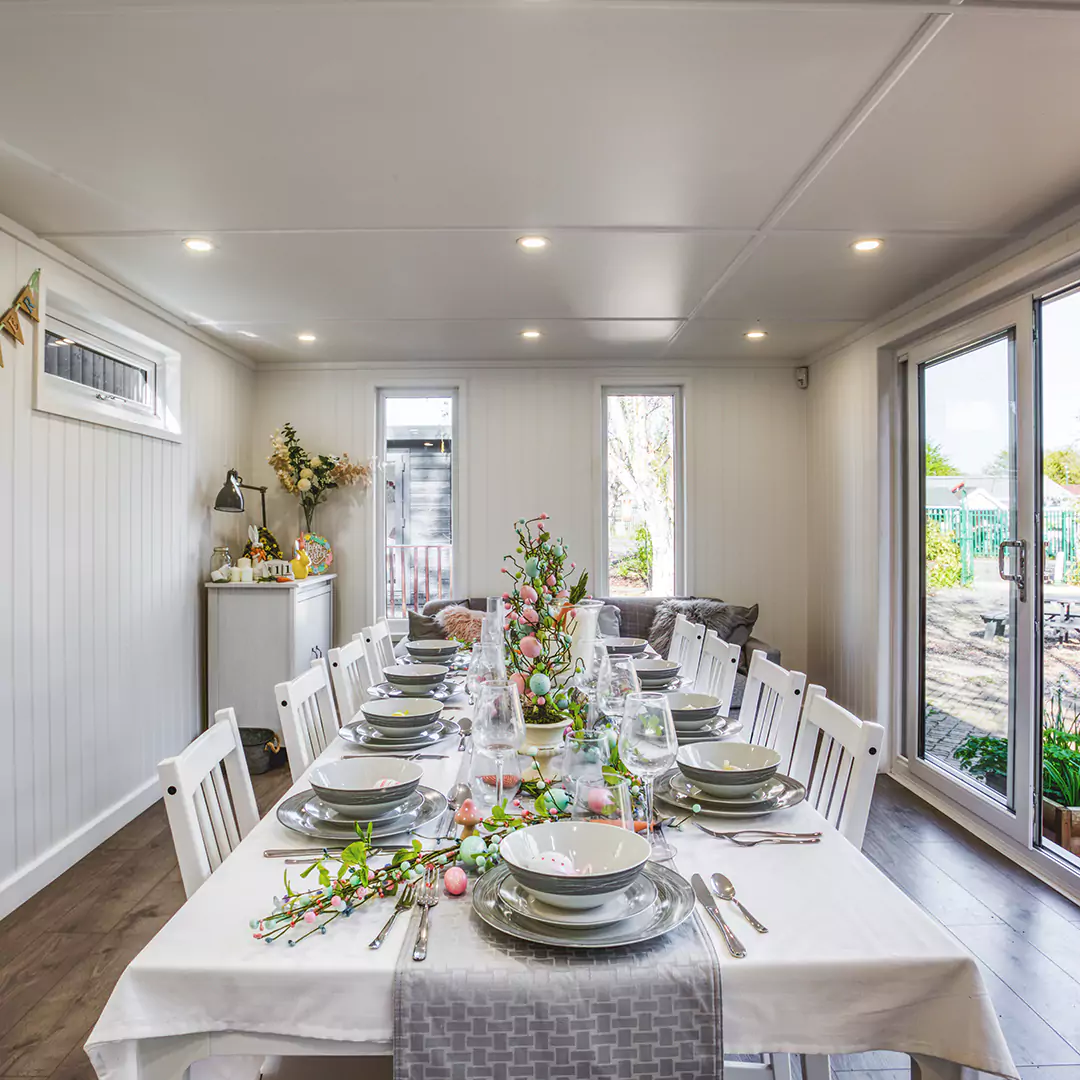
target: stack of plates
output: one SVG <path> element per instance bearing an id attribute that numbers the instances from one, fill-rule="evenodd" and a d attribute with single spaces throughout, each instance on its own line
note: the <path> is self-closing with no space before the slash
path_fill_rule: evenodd
<path id="1" fill-rule="evenodd" d="M 631 885 L 599 906 L 578 910 L 555 907 L 542 902 L 515 880 L 507 866 L 501 866 L 478 879 L 472 890 L 473 908 L 481 919 L 493 928 L 516 938 L 542 944 L 572 948 L 610 948 L 644 942 L 673 930 L 693 913 L 695 899 L 691 887 L 680 875 L 656 863 L 650 861 Z"/>
<path id="2" fill-rule="evenodd" d="M 419 732 L 402 735 L 388 735 L 376 729 L 367 720 L 357 720 L 341 728 L 338 734 L 346 741 L 360 747 L 384 753 L 421 751 L 447 738 L 460 734 L 461 727 L 453 720 L 440 718 L 431 723 Z"/>
<path id="3" fill-rule="evenodd" d="M 605 637 L 603 640 L 609 654 L 615 656 L 641 656 L 649 646 L 647 640 L 633 637 Z"/>
<path id="4" fill-rule="evenodd" d="M 459 681 L 451 680 L 443 680 L 429 689 L 411 688 L 407 690 L 388 682 L 378 683 L 368 688 L 367 692 L 369 696 L 377 698 L 424 698 L 436 700 L 442 702 L 461 692 L 463 684 Z"/>
<path id="5" fill-rule="evenodd" d="M 284 826 L 300 834 L 336 845 L 347 844 L 357 839 L 356 821 L 324 803 L 314 791 L 306 790 L 286 799 L 278 805 L 277 817 Z M 419 786 L 400 804 L 370 821 L 373 839 L 378 840 L 414 830 L 438 818 L 446 810 L 447 800 L 441 793 L 431 788 Z M 362 822 L 361 827 L 366 829 L 368 822 Z"/>
<path id="6" fill-rule="evenodd" d="M 684 813 L 692 812 L 695 805 L 699 806 L 699 813 L 704 816 L 740 818 L 762 816 L 797 805 L 805 799 L 806 791 L 800 782 L 778 772 L 762 786 L 747 794 L 724 796 L 707 792 L 693 783 L 677 769 L 671 769 L 656 782 L 656 798 L 668 807 Z"/>
<path id="7" fill-rule="evenodd" d="M 642 657 L 634 660 L 634 665 L 643 691 L 659 691 L 677 688 L 679 681 L 680 664 L 676 661 L 667 660 L 653 657 Z"/>
<path id="8" fill-rule="evenodd" d="M 741 731 L 743 726 L 740 720 L 716 716 L 691 729 L 681 727 L 679 723 L 675 723 L 677 739 L 680 746 L 703 742 L 728 739 Z"/>

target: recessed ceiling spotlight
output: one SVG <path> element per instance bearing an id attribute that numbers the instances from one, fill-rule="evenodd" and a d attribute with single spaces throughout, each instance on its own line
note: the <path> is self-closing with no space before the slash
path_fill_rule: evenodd
<path id="1" fill-rule="evenodd" d="M 549 244 L 549 240 L 545 237 L 537 235 L 527 235 L 517 238 L 517 244 L 523 249 L 532 251 L 546 248 Z"/>
<path id="2" fill-rule="evenodd" d="M 755 329 L 745 332 L 744 337 L 750 340 L 759 340 L 764 338 L 768 335 L 766 331 L 759 329 Z"/>
<path id="3" fill-rule="evenodd" d="M 857 252 L 871 252 L 880 249 L 883 245 L 883 241 L 879 238 L 865 238 L 855 242 L 850 246 Z"/>
<path id="4" fill-rule="evenodd" d="M 207 239 L 194 237 L 183 239 L 183 245 L 193 252 L 205 253 L 214 249 L 214 244 Z"/>
<path id="5" fill-rule="evenodd" d="M 317 340 L 315 334 L 310 332 L 302 332 L 297 335 L 298 340 L 305 343 L 310 343 Z"/>
<path id="6" fill-rule="evenodd" d="M 521 338 L 528 340 L 533 340 L 538 339 L 542 336 L 540 330 L 530 329 L 521 331 Z"/>
<path id="7" fill-rule="evenodd" d="M 258 335 L 250 331 L 246 330 L 238 330 L 238 334 L 247 338 L 251 338 L 253 339 L 258 337 Z"/>
<path id="8" fill-rule="evenodd" d="M 75 342 L 69 338 L 60 338 L 60 343 L 67 345 L 71 345 Z"/>

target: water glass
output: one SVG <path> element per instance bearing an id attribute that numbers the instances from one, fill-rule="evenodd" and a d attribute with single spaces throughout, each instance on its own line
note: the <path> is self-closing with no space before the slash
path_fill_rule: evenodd
<path id="1" fill-rule="evenodd" d="M 623 779 L 611 782 L 604 779 L 582 778 L 574 784 L 571 817 L 574 822 L 599 822 L 636 831 L 633 815 L 633 804 L 629 781 Z"/>
<path id="2" fill-rule="evenodd" d="M 659 860 L 670 859 L 675 853 L 675 849 L 653 831 L 654 806 L 653 801 L 653 786 L 655 779 L 673 765 L 679 747 L 667 695 L 659 692 L 640 692 L 627 696 L 618 745 L 621 761 L 634 774 L 642 778 L 645 790 L 645 808 L 648 836 L 652 846 L 653 858 Z"/>
<path id="3" fill-rule="evenodd" d="M 575 674 L 575 684 L 590 698 L 595 698 L 600 681 L 605 677 L 610 667 L 609 658 L 606 646 L 601 638 L 596 637 L 586 644 L 583 651 L 584 667 Z"/>
<path id="4" fill-rule="evenodd" d="M 495 644 L 477 643 L 473 647 L 465 683 L 466 691 L 471 701 L 476 703 L 478 691 L 483 684 L 493 680 L 504 680 L 506 676 L 505 664 L 501 648 Z"/>
<path id="5" fill-rule="evenodd" d="M 561 767 L 561 772 L 568 791 L 576 781 L 586 777 L 596 779 L 601 777 L 603 766 L 609 764 L 611 759 L 612 736 L 608 731 L 587 730 L 585 731 L 570 731 L 565 734 Z"/>
<path id="6" fill-rule="evenodd" d="M 631 657 L 616 656 L 610 658 L 606 670 L 601 672 L 597 690 L 600 708 L 604 714 L 622 717 L 626 701 L 630 694 L 641 693 L 641 685 Z"/>
<path id="7" fill-rule="evenodd" d="M 496 765 L 496 805 L 501 805 L 503 798 L 504 766 L 507 759 L 516 756 L 525 739 L 524 721 L 519 693 L 515 684 L 503 678 L 489 680 L 480 685 L 471 728 L 471 737 L 476 750 L 493 758 Z"/>

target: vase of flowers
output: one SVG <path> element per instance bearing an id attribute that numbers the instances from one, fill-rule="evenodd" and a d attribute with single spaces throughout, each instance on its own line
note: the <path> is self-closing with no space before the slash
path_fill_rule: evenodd
<path id="1" fill-rule="evenodd" d="M 520 519 L 514 524 L 518 542 L 515 552 L 505 556 L 503 572 L 514 583 L 503 594 L 505 620 L 504 637 L 508 674 L 522 695 L 527 745 L 539 749 L 561 745 L 562 729 L 584 715 L 585 696 L 572 683 L 578 664 L 574 650 L 575 634 L 578 630 L 577 605 L 585 599 L 588 576 L 584 570 L 573 585 L 569 580 L 577 565 L 569 561 L 569 547 L 561 537 L 553 537 L 547 524 L 548 516 L 543 513 L 534 519 Z"/>
<path id="2" fill-rule="evenodd" d="M 298 497 L 304 517 L 305 524 L 304 533 L 312 533 L 314 509 L 326 499 L 329 492 L 335 488 L 359 485 L 366 488 L 371 482 L 371 467 L 352 462 L 346 452 L 340 455 L 312 455 L 300 444 L 297 433 L 290 423 L 285 423 L 280 431 L 276 431 L 272 437 L 272 452 L 268 459 L 285 490 Z"/>

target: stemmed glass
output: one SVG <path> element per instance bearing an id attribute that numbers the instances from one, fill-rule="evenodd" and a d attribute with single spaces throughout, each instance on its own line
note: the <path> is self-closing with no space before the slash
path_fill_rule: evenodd
<path id="1" fill-rule="evenodd" d="M 501 647 L 493 643 L 477 643 L 473 648 L 465 683 L 465 688 L 471 702 L 476 703 L 479 688 L 489 681 L 505 679 L 506 673 L 504 660 Z"/>
<path id="2" fill-rule="evenodd" d="M 629 782 L 625 780 L 610 782 L 603 778 L 586 777 L 576 781 L 574 785 L 571 817 L 573 821 L 605 823 L 635 831 L 630 788 Z"/>
<path id="3" fill-rule="evenodd" d="M 507 758 L 516 755 L 525 740 L 525 728 L 519 693 L 515 684 L 502 678 L 487 681 L 480 685 L 472 722 L 471 735 L 475 748 L 493 758 L 496 764 L 496 805 L 501 805 L 503 798 L 504 765 Z"/>
<path id="4" fill-rule="evenodd" d="M 640 692 L 627 696 L 620 732 L 618 748 L 623 764 L 634 774 L 642 778 L 645 789 L 645 809 L 648 835 L 652 848 L 652 858 L 659 861 L 670 859 L 675 853 L 675 848 L 661 836 L 654 835 L 653 826 L 654 809 L 653 786 L 655 778 L 667 770 L 675 761 L 678 744 L 667 695 L 659 692 Z"/>
<path id="5" fill-rule="evenodd" d="M 606 646 L 602 639 L 598 637 L 585 645 L 583 652 L 583 669 L 575 674 L 575 683 L 586 695 L 590 699 L 595 699 L 599 683 L 606 675 L 610 667 L 609 657 Z"/>
<path id="6" fill-rule="evenodd" d="M 621 717 L 624 713 L 626 699 L 632 694 L 641 693 L 641 685 L 632 658 L 623 656 L 610 657 L 607 668 L 601 672 L 597 687 L 598 701 L 601 711 L 607 715 Z"/>

